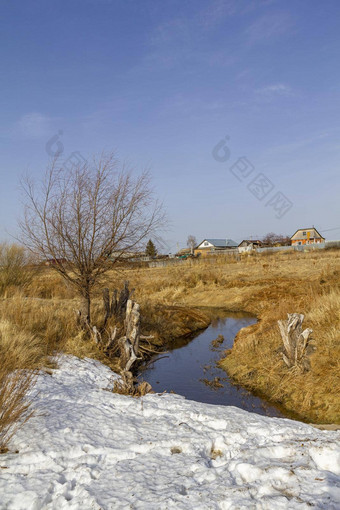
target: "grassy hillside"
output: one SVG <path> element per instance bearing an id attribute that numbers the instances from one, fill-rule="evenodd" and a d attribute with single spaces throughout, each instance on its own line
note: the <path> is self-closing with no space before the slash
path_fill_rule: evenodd
<path id="1" fill-rule="evenodd" d="M 187 261 L 181 266 L 130 271 L 128 276 L 142 297 L 146 296 L 153 302 L 192 306 L 216 306 L 235 311 L 242 310 L 254 313 L 258 318 L 257 324 L 240 332 L 233 348 L 222 361 L 222 367 L 239 383 L 264 395 L 271 400 L 281 403 L 289 410 L 296 412 L 305 420 L 319 423 L 340 422 L 340 252 L 336 250 L 305 253 L 293 252 L 270 255 L 246 255 L 238 261 L 231 257 L 220 257 L 199 261 Z M 277 324 L 277 319 L 285 319 L 287 313 L 302 312 L 305 316 L 304 327 L 313 328 L 313 343 L 315 350 L 311 357 L 311 370 L 304 374 L 288 369 L 283 362 L 280 350 L 282 343 Z"/>
<path id="2" fill-rule="evenodd" d="M 194 307 L 217 307 L 235 311 L 243 310 L 251 312 L 259 318 L 257 324 L 240 332 L 233 348 L 222 361 L 222 366 L 237 382 L 298 413 L 306 420 L 317 422 L 340 422 L 339 396 L 340 392 L 340 341 L 340 251 L 330 250 L 306 253 L 284 252 L 273 255 L 245 255 L 237 259 L 221 255 L 203 260 L 188 260 L 179 265 L 155 268 L 123 268 L 108 275 L 104 284 L 112 289 L 122 287 L 124 280 L 130 280 L 130 287 L 135 288 L 135 299 L 141 304 L 143 319 L 143 333 L 155 335 L 150 348 L 159 347 L 170 339 L 205 327 L 210 319 Z M 33 275 L 24 285 L 8 285 L 0 301 L 0 320 L 21 332 L 23 338 L 34 338 L 34 342 L 26 342 L 26 350 L 33 349 L 31 365 L 42 363 L 50 353 L 61 350 L 81 356 L 95 357 L 115 367 L 115 361 L 106 359 L 104 354 L 90 341 L 85 340 L 75 321 L 77 297 L 51 269 L 46 268 Z M 311 357 L 311 371 L 302 375 L 284 365 L 280 350 L 282 344 L 276 320 L 285 318 L 288 312 L 305 313 L 304 327 L 312 327 L 315 350 Z M 94 301 L 94 321 L 101 316 L 100 288 Z"/>

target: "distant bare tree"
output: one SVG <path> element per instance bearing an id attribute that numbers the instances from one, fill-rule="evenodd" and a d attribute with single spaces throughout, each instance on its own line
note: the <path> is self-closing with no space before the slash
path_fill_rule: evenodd
<path id="1" fill-rule="evenodd" d="M 276 234 L 273 232 L 269 232 L 262 240 L 263 244 L 270 247 L 273 246 L 283 246 L 290 245 L 291 243 L 290 237 L 286 235 L 280 234 Z"/>
<path id="2" fill-rule="evenodd" d="M 187 239 L 187 245 L 190 249 L 192 255 L 194 253 L 194 249 L 197 245 L 196 237 L 192 235 L 189 235 Z"/>
<path id="3" fill-rule="evenodd" d="M 99 158 L 94 157 L 92 163 L 75 164 L 72 169 L 67 171 L 59 167 L 57 158 L 51 162 L 43 179 L 38 188 L 28 177 L 23 181 L 22 186 L 26 196 L 25 213 L 19 224 L 21 229 L 21 240 L 32 252 L 45 259 L 51 259 L 54 263 L 50 266 L 76 288 L 81 296 L 81 315 L 83 323 L 91 324 L 91 299 L 93 288 L 104 274 L 116 263 L 132 253 L 142 248 L 146 240 L 151 234 L 155 237 L 157 230 L 164 224 L 164 215 L 161 205 L 155 200 L 150 185 L 150 176 L 145 172 L 136 177 L 111 154 L 106 155 L 102 154 Z"/>

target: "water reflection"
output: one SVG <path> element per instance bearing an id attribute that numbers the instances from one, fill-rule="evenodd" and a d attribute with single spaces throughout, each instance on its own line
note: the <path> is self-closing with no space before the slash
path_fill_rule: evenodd
<path id="1" fill-rule="evenodd" d="M 156 392 L 173 391 L 184 396 L 189 399 L 205 403 L 234 406 L 268 416 L 284 417 L 282 413 L 275 407 L 244 389 L 231 383 L 226 373 L 215 365 L 220 358 L 223 351 L 232 347 L 236 335 L 241 328 L 254 324 L 256 319 L 245 313 L 229 313 L 227 317 L 215 319 L 208 328 L 194 337 L 175 340 L 168 349 L 168 353 L 155 357 L 152 363 L 141 373 L 140 378 L 148 381 Z M 219 335 L 223 335 L 225 340 L 212 343 Z"/>

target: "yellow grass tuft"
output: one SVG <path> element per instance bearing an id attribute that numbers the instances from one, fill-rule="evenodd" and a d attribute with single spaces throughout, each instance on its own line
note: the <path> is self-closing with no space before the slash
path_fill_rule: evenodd
<path id="1" fill-rule="evenodd" d="M 24 248 L 14 244 L 0 243 L 0 296 L 6 296 L 12 292 L 15 288 L 19 287 L 24 288 L 30 283 L 33 277 L 33 272 L 29 265 L 29 258 Z"/>
<path id="2" fill-rule="evenodd" d="M 6 451 L 8 442 L 19 426 L 29 419 L 32 413 L 29 412 L 30 405 L 30 401 L 27 397 L 27 393 L 34 381 L 35 377 L 35 372 L 34 368 L 41 360 L 41 347 L 38 342 L 33 338 L 15 330 L 7 321 L 0 321 L 0 354 L 1 358 L 0 373 L 0 453 Z"/>

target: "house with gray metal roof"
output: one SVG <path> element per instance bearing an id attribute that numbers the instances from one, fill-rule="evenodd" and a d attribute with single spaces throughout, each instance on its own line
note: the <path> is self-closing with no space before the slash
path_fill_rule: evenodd
<path id="1" fill-rule="evenodd" d="M 253 251 L 257 248 L 259 248 L 262 246 L 262 242 L 259 240 L 244 240 L 238 245 L 238 249 L 239 253 L 249 252 Z"/>
<path id="2" fill-rule="evenodd" d="M 195 254 L 201 253 L 200 254 L 217 252 L 224 251 L 232 249 L 236 249 L 238 245 L 234 240 L 230 239 L 217 239 L 207 238 L 202 241 L 195 249 Z"/>

